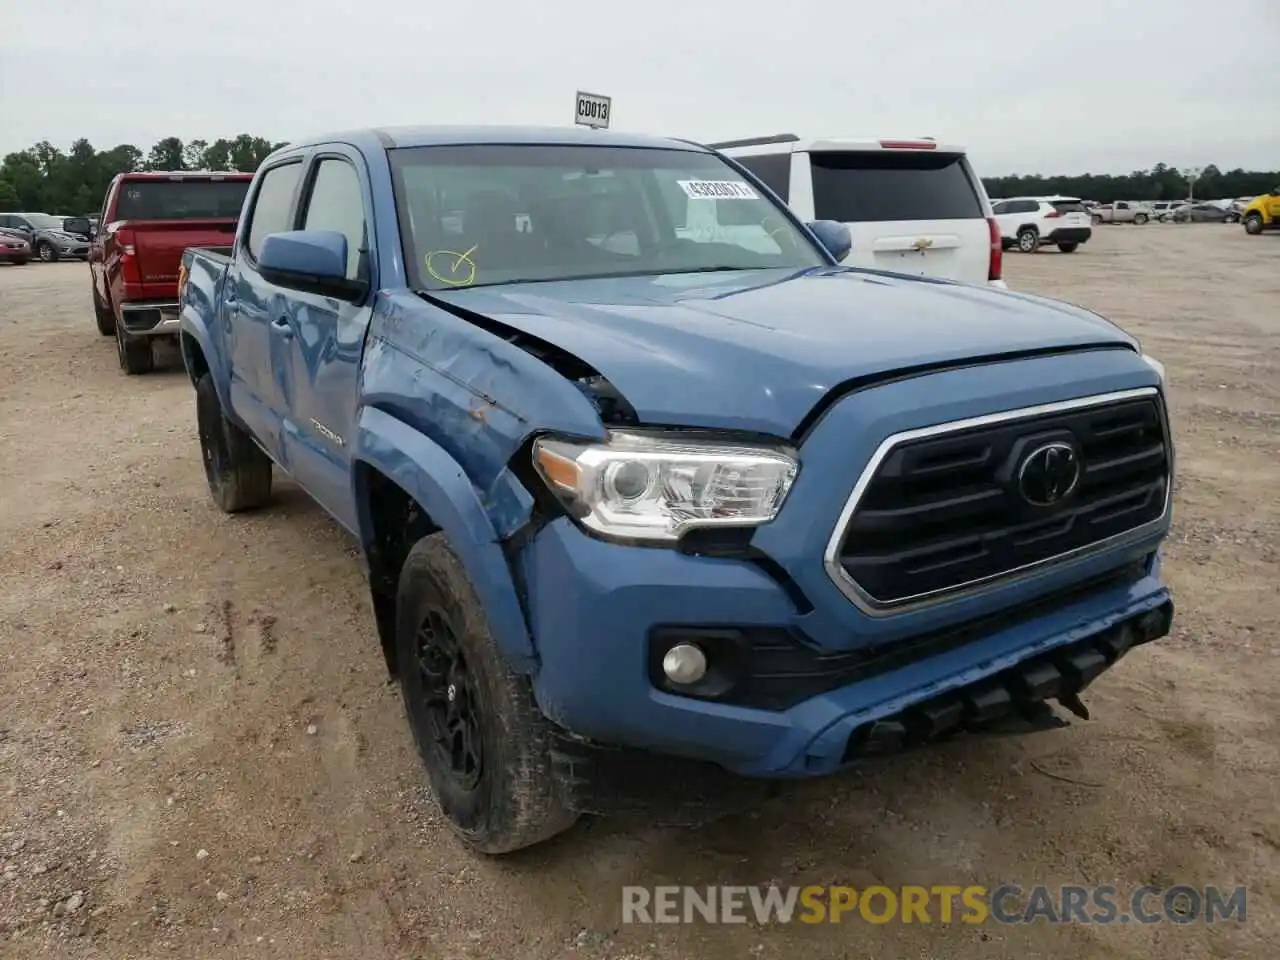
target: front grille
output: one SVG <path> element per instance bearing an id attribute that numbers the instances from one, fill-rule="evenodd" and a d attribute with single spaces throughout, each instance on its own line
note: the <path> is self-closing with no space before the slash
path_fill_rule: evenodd
<path id="1" fill-rule="evenodd" d="M 1160 401 L 1154 393 L 1099 404 L 904 438 L 881 458 L 847 522 L 837 555 L 839 568 L 866 601 L 875 606 L 901 605 L 987 580 L 1095 545 L 1161 518 L 1165 512 L 1172 453 Z M 1022 467 L 1049 445 L 1072 453 L 1080 470 L 1073 486 L 1059 485 L 1057 502 L 1034 484 L 1037 474 Z"/>

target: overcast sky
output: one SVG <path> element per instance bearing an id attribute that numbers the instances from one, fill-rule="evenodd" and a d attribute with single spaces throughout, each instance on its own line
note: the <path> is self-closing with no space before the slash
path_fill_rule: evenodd
<path id="1" fill-rule="evenodd" d="M 786 131 L 812 136 L 932 136 L 967 145 L 981 174 L 1125 172 L 1159 162 L 1273 170 L 1280 166 L 1280 0 L 770 0 L 450 0 L 0 0 L 0 155 L 46 139 L 64 149 L 82 135 L 100 149 L 127 142 L 143 148 L 167 135 L 211 140 L 244 132 L 279 140 L 345 127 L 413 123 L 572 123 L 573 92 L 580 88 L 614 97 L 614 128 L 710 139 Z"/>

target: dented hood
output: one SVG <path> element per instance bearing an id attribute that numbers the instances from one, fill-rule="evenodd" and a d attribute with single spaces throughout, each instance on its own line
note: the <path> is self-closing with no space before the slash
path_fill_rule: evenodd
<path id="1" fill-rule="evenodd" d="M 432 298 L 487 317 L 551 343 L 577 356 L 610 380 L 646 423 L 751 430 L 787 436 L 832 388 L 844 382 L 910 368 L 1029 351 L 1135 343 L 1112 323 L 1080 308 L 1035 297 L 965 285 L 836 268 L 809 271 L 764 271 L 615 278 L 501 285 L 431 293 Z"/>

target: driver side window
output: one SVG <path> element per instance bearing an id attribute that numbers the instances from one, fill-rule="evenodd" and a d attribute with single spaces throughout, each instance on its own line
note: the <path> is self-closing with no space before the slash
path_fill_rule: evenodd
<path id="1" fill-rule="evenodd" d="M 302 229 L 335 231 L 344 235 L 347 242 L 347 279 L 359 279 L 363 268 L 362 254 L 367 244 L 367 229 L 362 190 L 358 173 L 348 161 L 335 158 L 323 158 L 317 166 Z"/>

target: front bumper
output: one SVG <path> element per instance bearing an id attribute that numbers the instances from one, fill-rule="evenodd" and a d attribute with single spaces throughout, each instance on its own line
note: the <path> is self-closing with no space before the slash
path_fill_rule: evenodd
<path id="1" fill-rule="evenodd" d="M 1091 238 L 1092 230 L 1088 227 L 1066 227 L 1053 230 L 1045 237 L 1048 243 L 1085 243 Z"/>
<path id="2" fill-rule="evenodd" d="M 1150 640 L 1168 630 L 1165 613 L 1155 627 L 1142 617 L 1168 608 L 1169 594 L 1161 580 L 1158 551 L 1167 529 L 1167 515 L 1097 552 L 1082 553 L 935 603 L 921 603 L 888 613 L 867 613 L 842 593 L 823 565 L 823 551 L 855 481 L 878 446 L 900 431 L 1119 390 L 1154 387 L 1157 375 L 1131 351 L 1107 350 L 989 365 L 978 377 L 969 369 L 888 383 L 850 396 L 831 407 L 801 442 L 801 471 L 778 518 L 752 535 L 753 559 L 689 555 L 676 550 L 628 546 L 593 539 L 563 516 L 549 523 L 514 557 L 540 665 L 531 678 L 539 707 L 570 739 L 710 762 L 738 774 L 767 778 L 829 774 L 858 756 L 851 744 L 877 722 L 903 723 L 904 711 L 956 691 L 976 703 L 984 682 L 1020 665 L 1059 660 L 1073 643 L 1096 647 L 1114 630 Z M 695 630 L 732 682 L 715 690 L 672 692 L 660 670 L 663 645 Z M 1025 682 L 1046 695 L 1048 681 Z M 1024 683 L 1012 674 L 999 685 Z"/>
<path id="3" fill-rule="evenodd" d="M 59 256 L 83 259 L 87 259 L 89 251 L 89 243 L 82 241 L 69 241 L 57 240 L 53 242 L 57 248 Z"/>
<path id="4" fill-rule="evenodd" d="M 796 626 L 796 611 L 783 586 L 751 562 L 686 556 L 674 551 L 621 546 L 593 540 L 562 518 L 547 526 L 521 556 L 540 661 L 533 688 L 542 711 L 574 739 L 708 761 L 739 775 L 766 777 L 821 776 L 882 747 L 915 707 L 927 701 L 957 724 L 972 726 L 998 717 L 979 713 L 1013 705 L 1012 691 L 1002 699 L 990 690 L 1022 682 L 1041 692 L 1037 698 L 1076 691 L 1050 688 L 1042 669 L 1094 649 L 1111 637 L 1126 636 L 1120 650 L 1167 633 L 1170 602 L 1154 549 L 1093 560 L 1087 577 L 1097 588 L 1063 592 L 1005 616 L 959 624 L 912 657 L 889 658 L 881 670 L 851 671 L 852 682 L 826 689 L 842 679 L 828 669 L 838 652 L 818 649 Z M 759 703 L 792 703 L 783 710 L 719 702 L 665 692 L 652 680 L 652 643 L 669 644 L 684 629 L 701 638 L 701 631 L 788 634 L 801 652 L 814 651 L 807 677 L 779 677 L 767 664 L 779 651 L 752 651 L 745 667 L 757 687 L 782 679 L 791 688 Z M 1158 611 L 1157 626 L 1141 618 Z"/>
<path id="5" fill-rule="evenodd" d="M 124 331 L 131 336 L 161 336 L 177 334 L 179 325 L 179 303 L 175 300 L 125 302 L 120 305 Z"/>

